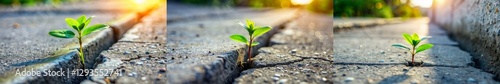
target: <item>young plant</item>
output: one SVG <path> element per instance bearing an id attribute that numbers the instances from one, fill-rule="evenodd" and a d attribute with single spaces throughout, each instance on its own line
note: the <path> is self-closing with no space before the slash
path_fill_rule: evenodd
<path id="1" fill-rule="evenodd" d="M 60 38 L 71 38 L 76 37 L 76 40 L 77 38 L 80 46 L 79 51 L 79 56 L 82 64 L 85 66 L 85 63 L 82 44 L 82 37 L 83 37 L 92 33 L 99 30 L 103 29 L 108 28 L 108 26 L 103 24 L 97 24 L 90 26 L 88 26 L 91 21 L 92 17 L 87 18 L 85 15 L 83 15 L 76 19 L 76 20 L 72 18 L 66 18 L 65 20 L 68 26 L 74 29 L 78 35 L 76 36 L 74 32 L 68 29 L 54 30 L 50 31 L 48 34 L 55 37 Z"/>
<path id="2" fill-rule="evenodd" d="M 403 36 L 406 41 L 412 46 L 410 47 L 408 47 L 401 44 L 392 44 L 392 46 L 398 48 L 407 50 L 411 51 L 412 61 L 412 65 L 416 65 L 414 63 L 414 58 L 415 54 L 416 54 L 425 50 L 429 49 L 433 47 L 433 45 L 429 43 L 423 44 L 417 47 L 418 44 L 422 41 L 428 38 L 430 38 L 430 36 L 426 36 L 422 38 L 418 38 L 420 37 L 415 33 L 411 36 L 409 34 L 405 33 L 403 33 Z"/>
<path id="3" fill-rule="evenodd" d="M 247 38 L 244 36 L 240 34 L 234 34 L 230 36 L 230 39 L 237 42 L 245 43 L 248 48 L 247 53 L 248 58 L 248 62 L 251 64 L 252 62 L 251 57 L 252 59 L 251 53 L 252 47 L 257 45 L 260 43 L 258 42 L 254 42 L 255 39 L 260 36 L 264 34 L 272 29 L 273 28 L 269 26 L 265 26 L 259 27 L 261 26 L 255 26 L 254 22 L 250 20 L 246 19 L 246 25 L 238 21 L 238 25 L 239 24 L 245 28 L 248 31 L 249 37 L 248 41 Z M 243 62 L 243 61 L 239 63 L 242 64 Z"/>

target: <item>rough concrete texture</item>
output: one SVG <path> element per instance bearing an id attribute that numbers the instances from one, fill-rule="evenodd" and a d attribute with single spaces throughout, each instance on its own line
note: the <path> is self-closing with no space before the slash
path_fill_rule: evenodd
<path id="1" fill-rule="evenodd" d="M 332 67 L 333 53 L 333 28 L 331 16 L 302 12 L 301 16 L 287 24 L 283 30 L 273 36 L 271 39 L 272 46 L 259 49 L 258 55 L 253 58 L 254 62 L 254 67 L 243 71 L 240 76 L 235 81 L 235 83 L 240 83 L 244 84 L 249 83 L 257 84 L 276 83 L 280 84 L 303 83 L 320 83 L 329 84 L 333 83 Z"/>
<path id="2" fill-rule="evenodd" d="M 359 18 L 332 18 L 336 21 L 333 23 L 334 31 L 335 32 L 336 32 L 348 30 L 359 28 L 371 27 L 374 26 L 387 24 L 391 24 L 400 23 L 406 21 L 410 20 L 409 19 L 395 18 Z"/>
<path id="3" fill-rule="evenodd" d="M 141 22 L 136 25 L 126 33 L 123 36 L 123 37 L 108 50 L 102 52 L 97 60 L 99 63 L 95 65 L 95 69 L 110 69 L 120 71 L 116 73 L 106 74 L 106 76 L 93 76 L 89 78 L 92 80 L 87 80 L 83 83 L 91 84 L 92 83 L 160 83 L 166 83 L 166 54 L 166 9 L 165 5 L 161 6 L 149 15 L 141 19 Z"/>
<path id="4" fill-rule="evenodd" d="M 462 46 L 470 51 L 474 59 L 476 65 L 486 71 L 494 73 L 496 76 L 497 80 L 500 80 L 500 47 L 499 42 L 500 28 L 500 24 L 497 23 L 500 16 L 498 16 L 499 11 L 500 1 L 494 0 L 447 0 L 445 1 L 439 1 L 434 7 L 435 11 L 431 12 L 437 15 L 433 17 L 434 22 L 442 26 L 453 35 Z"/>
<path id="5" fill-rule="evenodd" d="M 3 78 L 0 82 L 5 83 L 23 83 L 27 82 L 50 83 L 78 83 L 86 77 L 82 76 L 74 76 L 74 75 L 65 77 L 61 76 L 52 76 L 48 77 L 40 76 L 16 76 L 12 73 L 19 69 L 29 69 L 25 71 L 35 70 L 33 71 L 53 70 L 62 68 L 64 70 L 71 70 L 83 68 L 79 60 L 76 49 L 79 48 L 78 43 L 72 39 L 60 39 L 52 37 L 47 34 L 48 31 L 55 29 L 67 28 L 67 26 L 63 19 L 69 17 L 75 18 L 82 14 L 90 16 L 94 16 L 92 23 L 107 23 L 111 25 L 127 25 L 130 23 L 119 23 L 128 21 L 120 21 L 130 19 L 121 19 L 116 22 L 109 22 L 124 15 L 124 12 L 99 12 L 90 10 L 86 11 L 82 11 L 77 9 L 66 9 L 43 11 L 32 11 L 37 13 L 36 14 L 23 12 L 25 10 L 38 9 L 40 8 L 25 8 L 21 9 L 12 9 L 7 11 L 20 13 L 19 15 L 11 16 L 4 16 L 0 17 L 3 22 L 2 27 L 6 30 L 3 38 L 9 40 L 2 40 L 1 46 L 4 47 L 1 53 L 3 57 L 0 61 L 5 67 L 2 67 L 1 72 Z M 86 63 L 86 69 L 91 68 L 95 61 L 94 60 L 102 50 L 106 49 L 116 41 L 114 36 L 113 29 L 109 28 L 92 34 L 83 38 L 83 44 Z M 91 2 L 87 3 L 82 3 L 85 5 L 63 4 L 62 7 L 71 6 L 79 6 L 80 8 L 84 8 L 95 2 Z M 56 11 L 66 11 L 70 13 L 54 12 Z M 118 3 L 108 3 L 108 5 L 113 5 Z M 6 10 L 2 10 L 4 13 Z M 11 11 L 13 10 L 19 10 L 17 11 Z"/>
<path id="6" fill-rule="evenodd" d="M 256 10 L 241 12 L 234 11 L 222 16 L 221 15 L 209 16 L 206 18 L 194 18 L 177 21 L 168 22 L 167 53 L 167 73 L 168 82 L 173 84 L 186 83 L 226 83 L 232 81 L 233 78 L 239 74 L 240 67 L 236 65 L 236 57 L 239 55 L 236 50 L 238 49 L 242 50 L 245 48 L 243 44 L 231 41 L 228 37 L 233 34 L 247 34 L 243 27 L 242 27 L 235 22 L 242 21 L 246 18 L 253 20 L 258 26 L 272 26 L 278 29 L 280 25 L 295 17 L 296 9 L 275 9 L 277 10 L 262 11 Z M 263 44 L 257 47 L 265 45 L 265 40 L 269 38 L 274 31 L 275 33 L 277 29 L 273 29 L 268 33 L 260 37 L 257 41 Z M 169 18 L 172 10 L 168 10 L 168 16 Z M 192 12 L 181 12 L 181 14 L 189 14 Z M 185 11 L 190 9 L 181 9 Z M 176 15 L 180 13 L 172 13 Z M 230 9 L 233 10 L 240 10 L 238 9 Z"/>
<path id="7" fill-rule="evenodd" d="M 421 18 L 399 24 L 386 25 L 378 26 L 362 29 L 340 32 L 336 32 L 334 38 L 334 69 L 335 78 L 333 79 L 335 83 L 345 84 L 372 83 L 393 84 L 391 83 L 417 83 L 432 84 L 436 83 L 443 84 L 472 83 L 484 83 L 486 84 L 499 83 L 493 79 L 493 75 L 468 65 L 472 64 L 471 56 L 466 52 L 460 49 L 457 45 L 457 43 L 449 39 L 447 32 L 446 32 L 433 24 L 428 23 L 429 18 Z M 405 60 L 412 60 L 408 51 L 405 55 L 403 50 L 395 48 L 389 45 L 396 43 L 407 44 L 401 34 L 404 33 L 416 33 L 422 36 L 431 36 L 433 37 L 422 43 L 430 43 L 434 44 L 434 47 L 416 55 L 415 60 L 420 61 L 424 61 L 425 64 L 421 67 L 412 67 L 406 66 Z"/>

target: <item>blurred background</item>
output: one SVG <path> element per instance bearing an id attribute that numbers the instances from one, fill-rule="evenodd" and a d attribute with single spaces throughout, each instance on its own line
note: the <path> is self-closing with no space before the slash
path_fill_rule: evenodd
<path id="1" fill-rule="evenodd" d="M 184 3 L 202 5 L 207 5 L 221 7 L 242 7 L 263 8 L 269 8 L 267 7 L 276 8 L 280 8 L 301 7 L 305 7 L 307 10 L 318 13 L 327 14 L 333 15 L 333 0 L 167 0 L 170 1 L 174 1 Z"/>
<path id="2" fill-rule="evenodd" d="M 388 18 L 399 17 L 406 18 L 419 17 L 426 16 L 428 11 L 432 4 L 432 0 L 334 0 L 334 17 L 371 17 Z"/>
<path id="3" fill-rule="evenodd" d="M 15 7 L 24 6 L 28 6 L 45 5 L 50 5 L 57 6 L 64 2 L 70 2 L 74 3 L 82 1 L 90 1 L 88 0 L 0 0 L 0 6 L 11 6 Z"/>

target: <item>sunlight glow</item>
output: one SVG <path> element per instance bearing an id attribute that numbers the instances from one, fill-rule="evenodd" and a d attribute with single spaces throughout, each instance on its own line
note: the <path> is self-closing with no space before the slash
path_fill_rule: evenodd
<path id="1" fill-rule="evenodd" d="M 412 0 L 411 4 L 412 2 L 412 5 L 417 6 L 419 6 L 425 8 L 430 8 L 432 5 L 433 0 Z"/>
<path id="2" fill-rule="evenodd" d="M 312 0 L 292 0 L 292 3 L 295 5 L 304 5 L 308 4 L 312 2 Z"/>
<path id="3" fill-rule="evenodd" d="M 145 3 L 146 0 L 134 0 L 134 2 L 138 4 L 142 4 Z"/>

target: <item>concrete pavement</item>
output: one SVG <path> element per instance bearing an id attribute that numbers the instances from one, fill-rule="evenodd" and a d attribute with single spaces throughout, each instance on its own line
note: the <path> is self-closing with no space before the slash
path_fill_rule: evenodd
<path id="1" fill-rule="evenodd" d="M 244 45 L 230 40 L 229 36 L 233 34 L 246 34 L 244 28 L 237 24 L 236 21 L 243 21 L 247 18 L 253 20 L 259 26 L 273 26 L 275 29 L 264 35 L 257 40 L 261 43 L 254 51 L 259 47 L 266 45 L 268 38 L 279 29 L 282 24 L 294 18 L 295 16 L 296 9 L 272 9 L 274 10 L 263 11 L 259 10 L 243 11 L 235 11 L 228 13 L 223 13 L 226 15 L 217 15 L 207 16 L 203 18 L 192 18 L 176 21 L 169 21 L 167 33 L 167 73 L 168 82 L 173 84 L 184 83 L 227 83 L 233 81 L 234 77 L 239 75 L 239 71 L 243 68 L 236 65 L 236 57 L 240 54 L 245 54 L 243 53 L 237 53 L 237 50 L 241 50 L 245 49 Z M 177 16 L 174 14 L 192 14 L 189 12 L 182 12 L 178 13 L 173 10 L 172 16 Z M 172 17 L 169 9 L 167 18 Z M 248 10 L 246 9 L 235 9 L 238 10 Z M 185 11 L 190 9 L 181 9 Z"/>
<path id="2" fill-rule="evenodd" d="M 499 83 L 493 79 L 493 75 L 469 65 L 473 64 L 470 54 L 460 49 L 457 43 L 450 39 L 447 33 L 438 27 L 432 24 L 428 24 L 429 18 L 422 18 L 398 24 L 376 26 L 367 28 L 340 32 L 336 32 L 334 37 L 334 52 L 333 69 L 335 77 L 333 79 L 335 83 L 345 84 L 370 83 L 436 83 L 445 84 L 468 83 L 492 84 L 494 83 Z M 433 43 L 435 46 L 429 50 L 423 52 L 416 55 L 415 59 L 418 61 L 424 61 L 426 64 L 422 67 L 411 67 L 405 66 L 405 60 L 411 60 L 411 55 L 403 50 L 391 47 L 390 45 L 396 43 L 407 44 L 402 37 L 401 33 L 416 33 L 422 36 L 431 36 L 433 37 L 422 43 Z"/>
<path id="3" fill-rule="evenodd" d="M 127 25 L 135 24 L 135 19 L 140 18 L 139 14 L 143 14 L 155 6 L 144 6 L 144 9 L 134 10 L 124 4 L 134 5 L 129 3 L 124 3 L 107 0 L 99 0 L 85 3 L 71 4 L 64 4 L 57 8 L 39 6 L 41 7 L 13 8 L 2 8 L 0 19 L 0 28 L 2 28 L 0 37 L 1 41 L 0 55 L 1 57 L 0 62 L 3 66 L 0 70 L 1 77 L 0 82 L 5 83 L 21 83 L 29 81 L 36 81 L 42 83 L 78 83 L 86 77 L 82 76 L 72 76 L 64 77 L 52 76 L 48 77 L 38 76 L 15 76 L 14 74 L 15 70 L 23 69 L 24 68 L 29 70 L 32 69 L 39 71 L 60 68 L 72 70 L 75 69 L 80 69 L 84 67 L 78 61 L 76 47 L 77 43 L 72 39 L 65 39 L 55 38 L 48 35 L 48 31 L 55 29 L 61 29 L 68 28 L 64 20 L 66 17 L 76 18 L 81 15 L 95 16 L 90 24 L 101 23 L 109 24 L 112 27 L 95 33 L 84 38 L 84 46 L 86 57 L 87 68 L 91 68 L 95 58 L 100 51 L 108 48 L 111 44 L 115 42 L 115 34 L 117 37 L 121 33 L 113 31 L 127 31 Z"/>

